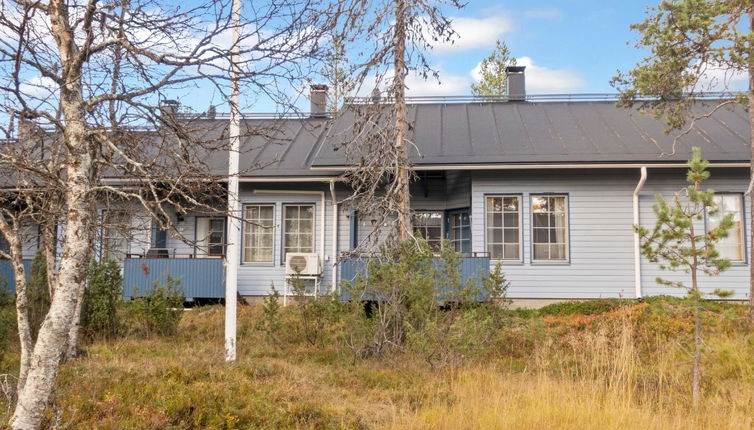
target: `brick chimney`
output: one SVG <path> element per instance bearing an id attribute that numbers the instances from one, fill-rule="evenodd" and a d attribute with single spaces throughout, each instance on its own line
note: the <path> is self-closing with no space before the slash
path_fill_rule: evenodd
<path id="1" fill-rule="evenodd" d="M 508 101 L 524 101 L 526 97 L 525 72 L 526 66 L 509 66 L 505 68 L 507 83 Z"/>
<path id="2" fill-rule="evenodd" d="M 310 101 L 311 105 L 310 112 L 310 117 L 317 118 L 322 118 L 327 117 L 328 88 L 328 86 L 324 84 L 312 84 L 310 87 Z"/>

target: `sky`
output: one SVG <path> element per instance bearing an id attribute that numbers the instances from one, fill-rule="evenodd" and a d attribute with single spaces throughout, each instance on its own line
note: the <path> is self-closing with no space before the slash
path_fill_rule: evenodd
<path id="1" fill-rule="evenodd" d="M 408 76 L 409 95 L 470 95 L 470 86 L 478 77 L 479 62 L 491 53 L 498 39 L 506 42 L 513 56 L 517 58 L 518 64 L 527 66 L 526 73 L 527 93 L 532 94 L 594 93 L 615 93 L 609 82 L 618 70 L 628 70 L 642 58 L 644 53 L 632 45 L 638 34 L 631 31 L 629 25 L 643 21 L 647 7 L 656 5 L 659 0 L 642 1 L 636 0 L 528 0 L 524 1 L 502 0 L 469 0 L 463 9 L 446 9 L 446 15 L 452 18 L 454 30 L 459 34 L 454 43 L 436 46 L 429 55 L 433 68 L 439 72 L 440 80 L 432 78 L 425 80 L 417 76 Z M 261 101 L 253 108 L 256 112 L 270 107 Z M 298 105 L 305 110 L 307 101 L 303 100 Z"/>
<path id="2" fill-rule="evenodd" d="M 526 66 L 527 92 L 532 94 L 595 93 L 615 92 L 608 82 L 618 69 L 627 70 L 643 57 L 643 52 L 626 42 L 636 40 L 637 34 L 628 27 L 643 20 L 647 7 L 656 5 L 658 0 L 650 1 L 624 0 L 499 1 L 489 0 L 470 0 L 465 8 L 447 13 L 454 18 L 454 27 L 459 36 L 455 44 L 438 46 L 431 54 L 434 66 L 440 71 L 441 83 L 411 79 L 413 93 L 448 95 L 469 94 L 478 63 L 491 52 L 497 39 L 505 41 L 519 64 Z"/>

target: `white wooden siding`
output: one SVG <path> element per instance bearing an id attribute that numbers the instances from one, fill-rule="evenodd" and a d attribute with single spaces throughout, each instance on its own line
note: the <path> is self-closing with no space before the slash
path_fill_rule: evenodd
<path id="1" fill-rule="evenodd" d="M 510 172 L 479 172 L 474 174 L 472 181 L 472 246 L 474 251 L 485 252 L 485 194 L 521 194 L 523 198 L 523 263 L 508 263 L 503 266 L 506 276 L 511 282 L 509 298 L 592 298 L 621 297 L 630 298 L 635 296 L 632 219 L 632 193 L 638 181 L 638 169 L 622 170 L 586 170 Z M 569 198 L 569 213 L 570 261 L 566 263 L 541 264 L 531 262 L 531 229 L 530 196 L 537 193 L 566 193 Z M 685 185 L 685 170 L 649 169 L 647 181 L 640 196 L 640 224 L 650 227 L 654 225 L 653 205 L 655 201 L 654 195 L 659 192 L 668 196 Z M 702 280 L 703 290 L 710 291 L 719 288 L 736 291 L 734 298 L 743 299 L 748 297 L 748 259 L 746 263 L 737 263 L 720 276 Z M 655 280 L 657 276 L 678 280 L 685 279 L 683 274 L 668 272 L 642 259 L 642 295 L 672 294 L 683 295 L 682 291 L 658 285 Z M 748 184 L 747 173 L 742 170 L 713 171 L 712 177 L 705 185 L 720 192 L 743 192 Z M 744 208 L 746 230 L 750 219 L 747 199 Z M 747 244 L 747 260 L 751 254 L 751 246 Z M 704 228 L 703 221 L 698 226 Z"/>

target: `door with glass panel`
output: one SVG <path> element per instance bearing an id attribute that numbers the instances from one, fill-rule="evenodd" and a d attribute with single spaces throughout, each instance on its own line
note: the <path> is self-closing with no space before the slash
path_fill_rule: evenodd
<path id="1" fill-rule="evenodd" d="M 446 212 L 445 223 L 446 238 L 455 251 L 461 253 L 467 253 L 471 252 L 471 239 L 470 208 L 449 210 Z"/>

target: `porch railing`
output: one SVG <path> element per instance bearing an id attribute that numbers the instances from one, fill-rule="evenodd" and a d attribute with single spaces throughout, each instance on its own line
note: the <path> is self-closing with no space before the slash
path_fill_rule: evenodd
<path id="1" fill-rule="evenodd" d="M 0 288 L 9 292 L 14 295 L 16 291 L 15 286 L 15 275 L 10 261 L 6 260 L 0 260 Z M 31 259 L 24 259 L 23 262 L 27 279 L 31 273 Z"/>
<path id="2" fill-rule="evenodd" d="M 490 258 L 488 253 L 465 253 L 458 265 L 462 284 L 466 284 L 470 279 L 473 282 L 481 282 L 482 278 L 488 276 L 490 271 Z M 342 259 L 340 263 L 340 281 L 354 282 L 360 274 L 362 276 L 367 276 L 369 263 L 375 256 L 366 255 L 364 256 L 351 257 Z M 440 263 L 440 258 L 433 258 L 433 264 L 437 267 Z"/>
<path id="3" fill-rule="evenodd" d="M 180 280 L 180 287 L 187 299 L 208 298 L 221 298 L 225 297 L 224 260 L 223 256 L 214 256 L 197 258 L 193 254 L 189 255 L 172 254 L 172 258 L 148 258 L 144 255 L 129 254 L 124 261 L 123 272 L 123 295 L 125 300 L 140 296 L 152 291 L 156 282 L 163 285 L 168 275 Z"/>

